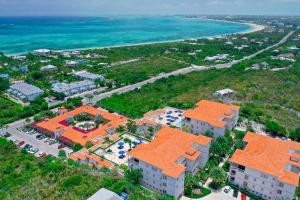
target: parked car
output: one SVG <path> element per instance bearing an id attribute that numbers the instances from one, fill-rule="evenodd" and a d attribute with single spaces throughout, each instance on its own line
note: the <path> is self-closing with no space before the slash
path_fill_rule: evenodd
<path id="1" fill-rule="evenodd" d="M 32 146 L 28 144 L 27 144 L 22 148 L 27 151 L 28 150 L 31 148 L 32 148 Z"/>
<path id="2" fill-rule="evenodd" d="M 16 145 L 20 147 L 25 144 L 25 141 L 22 141 L 18 143 L 18 144 Z"/>
<path id="3" fill-rule="evenodd" d="M 58 149 L 61 149 L 67 146 L 68 145 L 62 144 L 61 143 L 58 147 Z"/>
<path id="4" fill-rule="evenodd" d="M 37 148 L 30 148 L 29 153 L 30 153 L 34 154 L 38 152 L 40 150 Z"/>
<path id="5" fill-rule="evenodd" d="M 231 191 L 231 187 L 230 186 L 227 186 L 224 188 L 224 192 L 227 193 Z"/>
<path id="6" fill-rule="evenodd" d="M 38 154 L 39 158 L 42 158 L 46 156 L 47 154 L 45 152 L 41 152 Z"/>
<path id="7" fill-rule="evenodd" d="M 11 134 L 7 132 L 2 136 L 6 138 L 7 138 L 11 136 Z"/>

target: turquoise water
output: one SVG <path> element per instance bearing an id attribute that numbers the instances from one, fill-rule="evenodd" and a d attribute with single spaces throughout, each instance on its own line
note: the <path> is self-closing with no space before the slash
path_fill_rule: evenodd
<path id="1" fill-rule="evenodd" d="M 240 32 L 250 29 L 249 25 L 233 23 L 200 19 L 192 19 L 181 17 L 91 17 L 87 18 L 83 17 L 0 17 L 0 51 L 9 54 L 16 54 L 23 53 L 37 49 L 44 48 L 53 50 L 72 49 L 118 46 L 144 43 L 159 42 L 193 38 L 213 36 Z"/>

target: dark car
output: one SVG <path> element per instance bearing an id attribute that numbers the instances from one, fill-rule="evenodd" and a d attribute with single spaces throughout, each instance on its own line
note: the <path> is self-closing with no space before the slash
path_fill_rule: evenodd
<path id="1" fill-rule="evenodd" d="M 7 138 L 11 136 L 11 134 L 7 132 L 2 136 L 6 138 Z"/>
<path id="2" fill-rule="evenodd" d="M 67 146 L 64 144 L 60 144 L 58 147 L 58 149 L 62 149 L 63 148 Z"/>
<path id="3" fill-rule="evenodd" d="M 19 146 L 19 147 L 25 144 L 25 141 L 22 141 L 18 143 L 17 146 Z"/>

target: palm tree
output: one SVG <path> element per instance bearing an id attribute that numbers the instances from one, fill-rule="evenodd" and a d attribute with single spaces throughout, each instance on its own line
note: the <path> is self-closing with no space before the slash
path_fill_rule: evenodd
<path id="1" fill-rule="evenodd" d="M 108 143 L 108 146 L 110 146 L 110 144 L 114 141 L 108 137 L 105 137 L 104 139 L 104 143 Z"/>
<path id="2" fill-rule="evenodd" d="M 132 149 L 132 142 L 129 138 L 125 138 L 124 141 L 124 142 L 129 144 L 130 149 Z"/>

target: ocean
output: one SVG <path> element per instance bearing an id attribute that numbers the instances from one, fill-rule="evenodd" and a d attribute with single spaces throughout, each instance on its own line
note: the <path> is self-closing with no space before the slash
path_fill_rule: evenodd
<path id="1" fill-rule="evenodd" d="M 198 19 L 175 16 L 119 16 L 117 17 L 0 17 L 0 52 L 7 54 L 19 54 L 28 52 L 37 49 L 44 48 L 54 50 L 76 49 L 130 45 L 146 43 L 170 41 L 193 38 L 208 37 L 220 35 L 236 33 L 249 30 L 251 26 L 244 24 L 232 23 L 228 22 L 203 19 Z"/>

